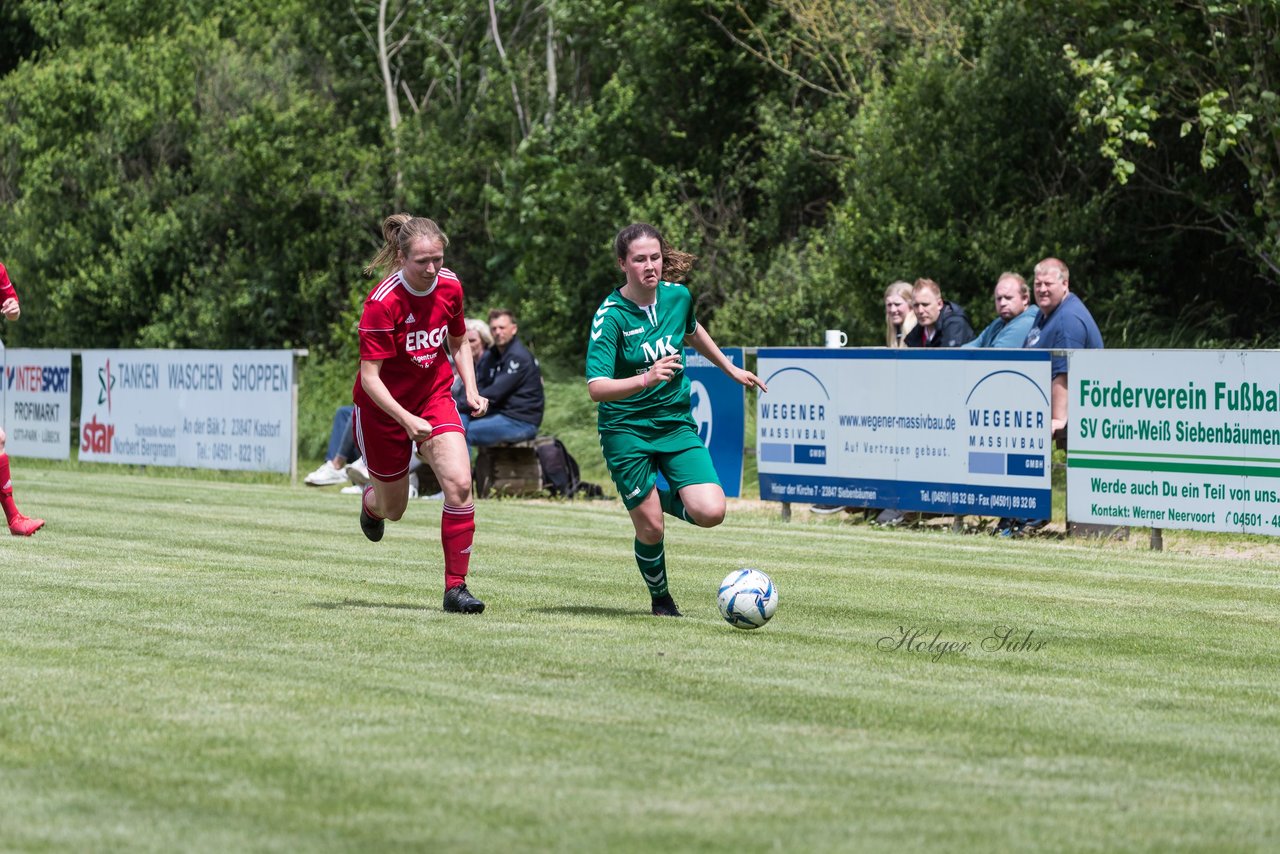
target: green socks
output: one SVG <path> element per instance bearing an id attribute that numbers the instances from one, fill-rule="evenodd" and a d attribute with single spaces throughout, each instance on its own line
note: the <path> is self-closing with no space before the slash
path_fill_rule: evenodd
<path id="1" fill-rule="evenodd" d="M 634 541 L 636 562 L 652 597 L 656 598 L 668 594 L 668 588 L 663 541 L 651 545 L 643 543 L 637 539 Z"/>

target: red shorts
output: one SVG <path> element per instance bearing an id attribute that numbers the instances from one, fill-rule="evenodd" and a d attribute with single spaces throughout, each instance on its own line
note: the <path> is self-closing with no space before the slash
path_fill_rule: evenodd
<path id="1" fill-rule="evenodd" d="M 403 427 L 378 407 L 363 407 L 357 404 L 354 408 L 352 424 L 356 442 L 366 463 L 371 477 L 386 482 L 398 480 L 408 473 L 414 445 Z M 428 400 L 423 412 L 417 413 L 433 426 L 432 437 L 451 432 L 465 433 L 454 399 L 447 391 Z"/>

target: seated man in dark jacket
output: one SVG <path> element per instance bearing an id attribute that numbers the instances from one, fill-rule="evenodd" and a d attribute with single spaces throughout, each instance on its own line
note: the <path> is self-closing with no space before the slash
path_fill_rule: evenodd
<path id="1" fill-rule="evenodd" d="M 975 335 L 961 307 L 942 298 L 939 285 L 932 280 L 922 278 L 915 281 L 913 288 L 913 308 L 918 324 L 904 337 L 904 346 L 909 347 L 958 347 L 972 340 Z"/>
<path id="2" fill-rule="evenodd" d="M 535 438 L 543 417 L 545 401 L 541 373 L 537 361 L 519 339 L 516 318 L 509 309 L 493 309 L 489 315 L 489 328 L 494 342 L 482 355 L 476 368 L 477 383 L 480 394 L 489 400 L 488 413 L 481 418 L 472 418 L 466 413 L 461 413 L 468 443 L 472 446 L 488 446 L 501 443 L 525 441 Z"/>

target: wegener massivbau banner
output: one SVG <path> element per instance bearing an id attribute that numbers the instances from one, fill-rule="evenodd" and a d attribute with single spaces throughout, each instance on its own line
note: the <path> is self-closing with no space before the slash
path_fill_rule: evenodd
<path id="1" fill-rule="evenodd" d="M 1071 521 L 1138 525 L 1161 528 L 1280 534 L 1280 351 L 1077 351 L 1072 357 L 1069 376 L 1068 517 Z"/>
<path id="2" fill-rule="evenodd" d="M 756 396 L 758 467 L 761 499 L 770 500 L 1026 518 L 1049 518 L 1051 501 L 1050 353 L 1043 350 L 918 350 L 794 348 L 759 348 L 756 371 L 770 389 Z"/>

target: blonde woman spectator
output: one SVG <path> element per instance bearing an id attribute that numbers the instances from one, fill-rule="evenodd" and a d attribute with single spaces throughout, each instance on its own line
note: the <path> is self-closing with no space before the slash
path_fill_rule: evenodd
<path id="1" fill-rule="evenodd" d="M 905 337 L 916 325 L 916 318 L 912 308 L 912 284 L 899 280 L 889 285 L 884 292 L 886 346 L 893 348 L 901 348 Z"/>
<path id="2" fill-rule="evenodd" d="M 485 321 L 475 318 L 465 318 L 467 342 L 472 352 L 473 364 L 478 365 L 481 357 L 487 348 L 491 347 L 493 343 L 493 338 L 488 325 Z M 460 412 L 470 412 L 465 392 L 465 387 L 460 376 L 455 372 L 455 377 L 451 391 Z"/>

